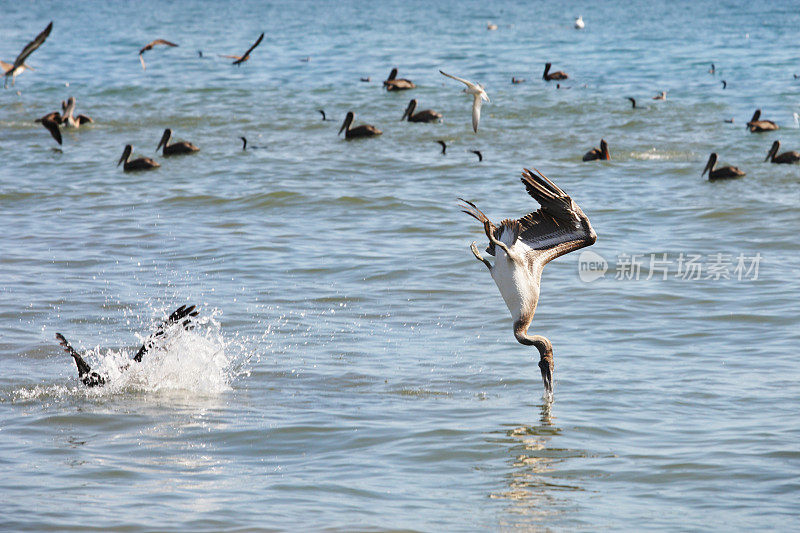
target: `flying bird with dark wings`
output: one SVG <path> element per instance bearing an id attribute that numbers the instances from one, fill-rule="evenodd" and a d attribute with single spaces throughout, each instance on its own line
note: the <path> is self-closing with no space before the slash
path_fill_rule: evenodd
<path id="1" fill-rule="evenodd" d="M 178 47 L 179 45 L 163 39 L 157 39 L 142 47 L 139 52 L 139 57 L 142 68 L 146 71 L 146 65 L 144 61 L 143 56 L 144 52 L 152 49 L 158 45 L 163 45 L 171 47 Z"/>
<path id="2" fill-rule="evenodd" d="M 223 55 L 222 57 L 236 60 L 232 64 L 236 65 L 240 65 L 244 62 L 248 60 L 252 51 L 261 43 L 264 37 L 264 33 L 262 33 L 255 42 L 244 54 L 240 56 L 232 55 Z"/>
<path id="3" fill-rule="evenodd" d="M 52 20 L 42 32 L 38 34 L 36 38 L 27 44 L 16 58 L 13 64 L 10 64 L 0 61 L 0 65 L 4 72 L 4 88 L 7 88 L 8 77 L 12 77 L 12 86 L 15 85 L 15 79 L 17 75 L 21 74 L 24 70 L 29 69 L 33 70 L 31 67 L 25 64 L 25 60 L 37 49 L 43 44 L 51 32 L 53 24 Z"/>

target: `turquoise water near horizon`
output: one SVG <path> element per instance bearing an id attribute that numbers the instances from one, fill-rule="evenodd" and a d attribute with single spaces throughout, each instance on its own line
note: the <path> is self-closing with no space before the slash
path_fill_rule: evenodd
<path id="1" fill-rule="evenodd" d="M 297 530 L 361 531 L 676 530 L 792 529 L 797 522 L 800 461 L 798 335 L 800 167 L 763 162 L 774 139 L 786 150 L 800 150 L 800 80 L 795 49 L 800 14 L 795 3 L 697 2 L 691 4 L 498 2 L 178 2 L 165 4 L 147 1 L 135 3 L 5 3 L 0 58 L 8 62 L 52 19 L 54 30 L 14 86 L 0 93 L 0 490 L 0 530 L 202 531 Z M 479 224 L 459 211 L 456 197 L 472 200 L 494 220 L 520 216 L 536 207 L 519 182 L 521 168 L 534 166 L 556 182 L 583 208 L 599 236 L 591 251 L 608 264 L 602 278 L 582 280 L 579 252 L 557 259 L 544 270 L 541 300 L 530 331 L 550 338 L 555 351 L 555 402 L 544 402 L 535 351 L 514 341 L 508 310 L 486 270 L 468 252 L 471 241 L 486 242 Z M 202 319 L 123 376 L 117 372 L 159 320 L 180 304 L 198 304 Z M 85 129 L 65 131 L 61 150 L 35 120 L 70 96 L 96 123 Z M 75 367 L 53 338 L 60 331 L 115 380 L 102 390 L 87 390 L 76 381 Z M 471 130 L 470 98 L 438 69 L 483 83 L 489 95 L 477 135 Z M 349 110 L 385 132 L 377 139 L 347 142 L 335 133 Z M 201 147 L 197 155 L 166 159 L 153 150 L 165 128 Z M 710 183 L 700 174 L 711 151 L 748 174 L 741 180 Z M 126 173 L 115 166 L 125 144 L 162 164 L 152 173 Z M 445 115 L 441 124 L 408 124 L 399 120 L 411 97 Z M 418 85 L 412 92 L 386 93 L 380 84 L 393 66 Z M 756 107 L 781 130 L 751 135 L 744 126 Z M 610 143 L 611 161 L 584 163 L 580 157 L 603 138 Z M 546 61 L 570 74 L 560 90 L 540 79 Z M 219 55 L 242 53 L 264 31 L 266 39 L 240 68 Z M 136 52 L 156 37 L 181 45 L 147 51 L 143 72 Z M 578 14 L 587 22 L 583 32 L 571 27 Z M 257 147 L 242 152 L 240 135 Z M 686 273 L 690 256 L 700 270 Z"/>

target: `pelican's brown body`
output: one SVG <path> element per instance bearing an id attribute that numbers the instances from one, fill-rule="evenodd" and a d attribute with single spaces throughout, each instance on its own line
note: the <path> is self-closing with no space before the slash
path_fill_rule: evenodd
<path id="1" fill-rule="evenodd" d="M 765 161 L 769 160 L 770 162 L 778 164 L 794 164 L 800 162 L 800 153 L 796 151 L 791 151 L 785 152 L 779 155 L 777 153 L 780 147 L 780 140 L 775 140 L 772 145 L 772 146 L 767 155 Z"/>
<path id="2" fill-rule="evenodd" d="M 123 167 L 124 171 L 134 171 L 151 170 L 160 167 L 160 164 L 150 158 L 144 157 L 132 160 L 129 160 L 132 150 L 132 145 L 126 145 L 122 155 L 118 162 L 118 165 L 124 163 Z"/>
<path id="3" fill-rule="evenodd" d="M 396 78 L 398 72 L 397 68 L 393 68 L 388 78 L 383 83 L 387 90 L 388 91 L 406 90 L 415 88 L 416 86 L 413 82 L 407 79 L 400 79 Z"/>
<path id="4" fill-rule="evenodd" d="M 62 143 L 62 137 L 59 126 L 62 121 L 62 117 L 60 113 L 56 112 L 52 112 L 40 118 L 35 120 L 35 122 L 41 123 L 50 133 L 60 146 Z"/>
<path id="5" fill-rule="evenodd" d="M 360 125 L 354 128 L 350 128 L 354 119 L 354 112 L 348 112 L 344 121 L 338 133 L 341 134 L 344 130 L 346 139 L 367 138 L 381 135 L 382 131 L 371 125 Z"/>
<path id="6" fill-rule="evenodd" d="M 716 153 L 711 153 L 706 166 L 701 174 L 701 176 L 705 174 L 707 170 L 709 175 L 709 180 L 733 179 L 745 176 L 745 172 L 737 167 L 731 166 L 726 166 L 715 170 L 715 167 L 718 157 Z"/>
<path id="7" fill-rule="evenodd" d="M 400 121 L 407 119 L 410 122 L 437 122 L 442 119 L 442 114 L 429 109 L 424 110 L 414 113 L 417 105 L 417 99 L 412 99 L 409 103 Z"/>
<path id="8" fill-rule="evenodd" d="M 601 139 L 599 148 L 594 148 L 585 154 L 582 159 L 583 161 L 602 160 L 610 160 L 610 156 L 607 144 L 605 140 Z"/>
<path id="9" fill-rule="evenodd" d="M 551 73 L 549 72 L 551 67 L 551 62 L 547 62 L 543 74 L 543 79 L 546 81 L 557 80 L 561 80 L 568 79 L 568 75 L 562 71 L 558 71 Z"/>
<path id="10" fill-rule="evenodd" d="M 760 120 L 761 110 L 757 109 L 751 119 L 746 126 L 751 132 L 762 132 L 771 131 L 779 129 L 779 126 L 773 122 L 768 120 Z"/>
<path id="11" fill-rule="evenodd" d="M 182 155 L 194 153 L 199 151 L 199 148 L 195 145 L 187 141 L 182 141 L 171 144 L 168 144 L 172 134 L 172 129 L 166 128 L 156 149 L 156 151 L 163 146 L 163 150 L 162 152 L 163 156 Z"/>

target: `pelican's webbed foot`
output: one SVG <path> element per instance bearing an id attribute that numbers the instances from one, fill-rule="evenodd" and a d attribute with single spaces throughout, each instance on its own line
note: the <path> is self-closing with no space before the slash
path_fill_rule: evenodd
<path id="1" fill-rule="evenodd" d="M 478 260 L 484 263 L 489 270 L 491 270 L 492 266 L 490 262 L 486 259 L 481 256 L 476 246 L 476 243 L 473 241 L 470 246 L 471 251 L 476 258 Z"/>

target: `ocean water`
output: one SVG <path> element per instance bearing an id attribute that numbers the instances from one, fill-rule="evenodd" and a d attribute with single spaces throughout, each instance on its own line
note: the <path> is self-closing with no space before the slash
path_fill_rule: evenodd
<path id="1" fill-rule="evenodd" d="M 797 527 L 800 504 L 800 367 L 798 363 L 800 167 L 763 162 L 773 140 L 800 151 L 800 85 L 796 49 L 800 14 L 794 2 L 593 3 L 494 2 L 146 2 L 5 3 L 0 58 L 8 62 L 52 19 L 54 32 L 28 62 L 37 70 L 23 73 L 0 100 L 0 530 L 206 531 L 290 530 L 363 531 L 790 530 Z M 471 199 L 493 219 L 521 216 L 537 207 L 517 179 L 523 167 L 536 167 L 567 191 L 589 217 L 599 237 L 591 255 L 569 254 L 546 266 L 532 332 L 550 337 L 555 350 L 555 402 L 544 402 L 536 351 L 515 342 L 507 309 L 489 275 L 467 250 L 471 241 L 486 245 L 481 227 L 458 210 L 456 197 Z M 194 303 L 202 311 L 195 329 L 177 332 L 126 374 L 119 371 L 159 321 L 178 305 Z M 65 132 L 61 150 L 35 120 L 72 95 L 94 125 Z M 91 391 L 78 383 L 74 365 L 53 338 L 62 332 L 111 383 Z M 489 95 L 477 135 L 470 129 L 470 97 L 437 69 L 483 83 Z M 384 131 L 380 138 L 348 142 L 335 133 L 348 110 Z M 199 154 L 165 159 L 153 150 L 166 127 L 201 147 Z M 711 183 L 700 174 L 711 151 L 748 173 L 740 180 Z M 163 165 L 154 172 L 126 173 L 114 165 L 127 143 Z M 411 97 L 445 115 L 440 125 L 399 122 Z M 419 86 L 411 92 L 386 93 L 380 84 L 393 66 Z M 744 125 L 757 107 L 782 129 L 750 135 Z M 560 90 L 540 79 L 545 61 L 570 74 Z M 605 138 L 613 160 L 584 163 L 580 157 Z M 241 54 L 264 31 L 266 39 L 240 68 L 218 54 Z M 136 51 L 158 37 L 181 45 L 147 51 L 143 72 Z M 591 260 L 608 268 L 598 280 L 579 270 Z M 571 21 L 581 14 L 587 29 L 575 32 Z M 241 151 L 240 135 L 259 148 Z M 667 101 L 650 99 L 666 89 Z"/>

